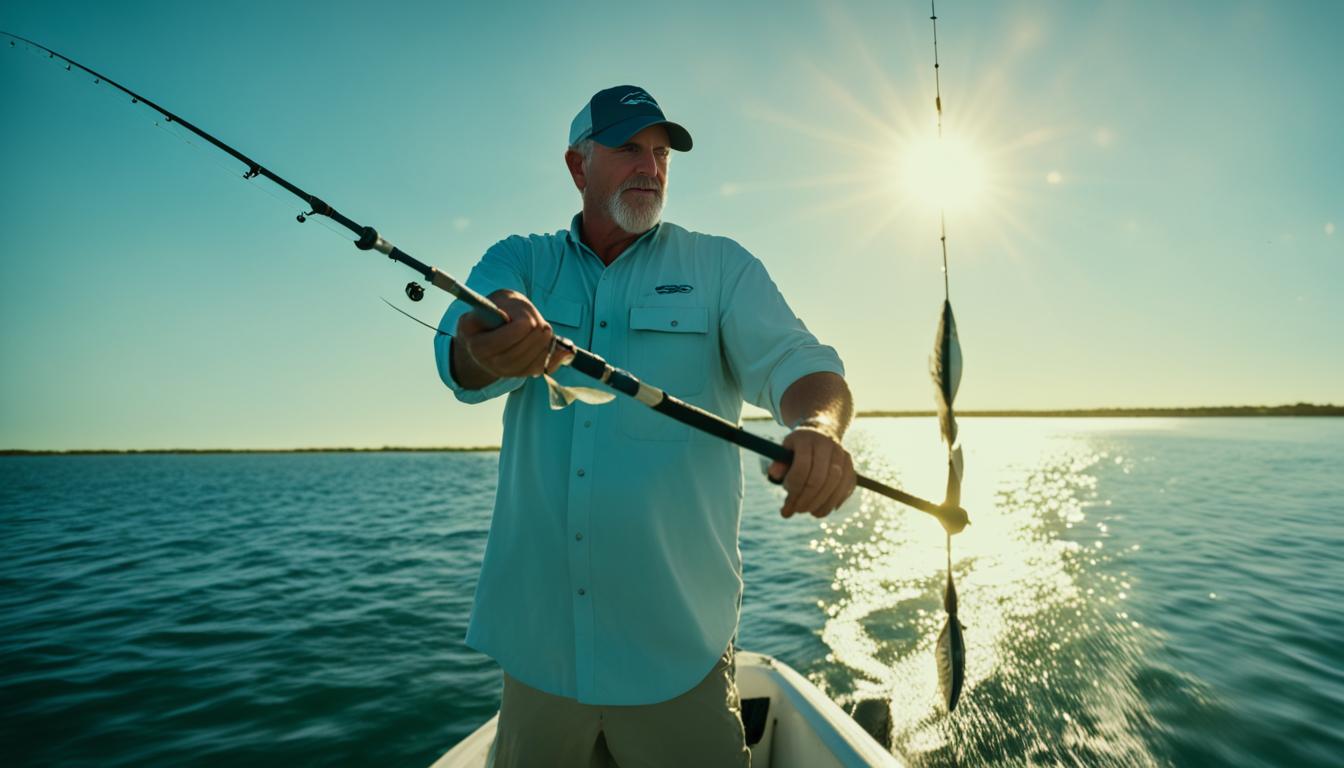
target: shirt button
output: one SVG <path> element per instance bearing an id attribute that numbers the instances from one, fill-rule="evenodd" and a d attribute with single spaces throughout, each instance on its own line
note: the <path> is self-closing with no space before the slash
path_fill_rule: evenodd
<path id="1" fill-rule="evenodd" d="M 576 541 L 580 541 L 583 539 L 583 535 L 580 531 L 575 534 L 575 539 Z"/>
<path id="2" fill-rule="evenodd" d="M 599 327 L 603 328 L 607 327 L 607 322 L 604 320 L 599 322 Z"/>
<path id="3" fill-rule="evenodd" d="M 586 590 L 584 588 L 580 588 L 576 591 L 579 596 L 583 596 L 586 594 Z"/>
<path id="4" fill-rule="evenodd" d="M 672 320 L 671 323 L 670 323 L 672 327 L 677 327 L 678 325 L 678 321 L 676 320 Z"/>
<path id="5" fill-rule="evenodd" d="M 576 471 L 577 476 L 581 477 L 585 476 L 585 470 L 581 468 Z"/>
<path id="6" fill-rule="evenodd" d="M 591 420 L 585 420 L 583 424 L 585 428 L 591 427 Z"/>

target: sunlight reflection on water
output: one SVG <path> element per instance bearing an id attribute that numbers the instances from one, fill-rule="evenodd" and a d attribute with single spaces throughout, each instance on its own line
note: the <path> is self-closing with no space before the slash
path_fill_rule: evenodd
<path id="1" fill-rule="evenodd" d="M 825 523 L 812 548 L 836 559 L 832 599 L 819 601 L 826 618 L 822 638 L 829 649 L 828 659 L 854 671 L 853 699 L 878 697 L 891 700 L 897 750 L 921 762 L 937 764 L 973 755 L 981 759 L 1068 754 L 1094 763 L 1146 764 L 1154 761 L 1136 730 L 1150 717 L 1145 703 L 1132 690 L 1133 669 L 1141 664 L 1152 634 L 1123 610 L 1131 585 L 1110 571 L 1127 553 L 1110 545 L 1106 522 L 1089 520 L 1090 511 L 1109 503 L 1098 495 L 1094 468 L 1108 461 L 1123 469 L 1128 458 L 1097 449 L 1089 438 L 1098 435 L 1098 424 L 1077 421 L 1056 429 L 1022 429 L 1009 421 L 970 420 L 963 424 L 962 440 L 967 449 L 963 501 L 973 525 L 953 540 L 953 561 L 967 643 L 966 687 L 959 711 L 951 718 L 941 709 L 933 645 L 944 619 L 941 600 L 946 568 L 943 531 L 928 519 L 868 493 L 854 510 L 835 524 Z M 854 437 L 853 449 L 863 471 L 936 499 L 946 470 L 939 452 L 926 447 L 929 424 L 907 420 L 869 420 Z M 1152 421 L 1145 427 L 1162 430 L 1162 421 Z"/>

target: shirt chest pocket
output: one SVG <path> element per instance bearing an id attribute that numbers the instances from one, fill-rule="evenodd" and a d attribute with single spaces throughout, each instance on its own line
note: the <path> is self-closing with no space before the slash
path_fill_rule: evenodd
<path id="1" fill-rule="evenodd" d="M 630 309 L 627 358 L 631 372 L 642 380 L 679 397 L 695 396 L 704 390 L 709 373 L 707 369 L 709 349 L 708 334 L 708 311 L 702 306 L 682 307 L 635 307 Z"/>
<path id="2" fill-rule="evenodd" d="M 634 307 L 630 309 L 626 359 L 630 372 L 646 383 L 681 399 L 692 397 L 704 391 L 711 373 L 708 368 L 713 350 L 709 336 L 708 309 L 702 306 L 679 307 Z M 686 440 L 687 427 L 636 402 L 622 403 L 622 423 L 627 433 L 636 438 L 659 440 Z"/>
<path id="3" fill-rule="evenodd" d="M 545 295 L 537 306 L 543 317 L 553 326 L 565 326 L 565 333 L 572 333 L 581 327 L 584 313 L 584 304 L 553 294 Z M 556 334 L 565 335 L 561 331 L 557 330 Z"/>

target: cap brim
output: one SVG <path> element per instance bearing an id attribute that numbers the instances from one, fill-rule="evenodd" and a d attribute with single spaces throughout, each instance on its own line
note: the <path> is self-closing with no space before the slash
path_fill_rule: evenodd
<path id="1" fill-rule="evenodd" d="M 693 142 L 691 136 L 685 128 L 673 122 L 650 115 L 641 115 L 615 124 L 590 137 L 595 141 L 608 147 L 614 148 L 623 145 L 633 136 L 648 127 L 654 125 L 664 125 L 668 133 L 670 147 L 676 151 L 686 152 L 692 150 Z"/>

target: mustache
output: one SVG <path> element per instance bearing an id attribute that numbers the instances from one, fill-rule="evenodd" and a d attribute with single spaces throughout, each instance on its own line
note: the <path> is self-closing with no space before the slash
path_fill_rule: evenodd
<path id="1" fill-rule="evenodd" d="M 663 188 L 655 178 L 641 175 L 632 178 L 621 184 L 617 191 L 617 194 L 632 189 L 637 189 L 648 190 L 658 192 L 661 197 L 663 192 Z"/>

